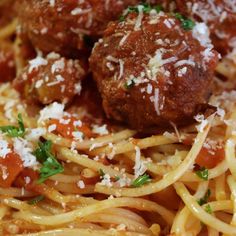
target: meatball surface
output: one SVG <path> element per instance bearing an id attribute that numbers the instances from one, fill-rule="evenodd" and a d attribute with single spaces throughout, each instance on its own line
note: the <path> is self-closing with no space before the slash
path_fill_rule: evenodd
<path id="1" fill-rule="evenodd" d="M 15 0 L 4 0 L 0 1 L 0 27 L 3 27 L 10 23 L 13 19 L 15 15 Z"/>
<path id="2" fill-rule="evenodd" d="M 214 45 L 217 50 L 223 55 L 229 53 L 234 48 L 236 48 L 236 27 L 235 29 L 236 21 L 236 0 L 213 0 L 209 1 L 203 0 L 176 0 L 177 10 L 182 13 L 186 15 L 190 16 L 197 20 L 205 22 L 208 26 L 210 30 L 211 34 L 211 38 Z"/>
<path id="3" fill-rule="evenodd" d="M 0 45 L 0 83 L 3 82 L 11 81 L 15 78 L 16 74 L 16 71 L 14 57 L 14 51 L 11 43 L 5 42 L 2 41 Z"/>
<path id="4" fill-rule="evenodd" d="M 188 123 L 195 114 L 199 112 L 207 101 L 211 92 L 211 85 L 213 76 L 213 72 L 218 60 L 218 53 L 212 49 L 213 47 L 210 42 L 208 29 L 204 23 L 196 23 L 195 27 L 191 31 L 188 27 L 193 26 L 193 23 L 188 21 L 184 24 L 172 14 L 166 14 L 152 9 L 148 14 L 143 5 L 139 5 L 137 8 L 138 13 L 135 11 L 127 15 L 123 22 L 114 22 L 109 25 L 104 34 L 104 37 L 94 47 L 90 60 L 90 65 L 96 82 L 103 98 L 103 106 L 107 116 L 115 120 L 124 122 L 128 124 L 133 128 L 142 129 L 158 126 L 164 126 L 169 125 L 172 121 L 176 124 L 181 125 Z"/>
<path id="5" fill-rule="evenodd" d="M 45 58 L 38 56 L 29 62 L 29 64 L 22 72 L 14 81 L 13 86 L 19 91 L 24 98 L 31 100 L 35 102 L 37 101 L 43 104 L 47 104 L 51 103 L 55 101 L 60 102 L 65 104 L 71 101 L 75 95 L 80 93 L 81 89 L 81 81 L 85 75 L 85 71 L 81 66 L 79 60 L 66 59 L 58 54 L 51 53 Z"/>
<path id="6" fill-rule="evenodd" d="M 139 0 L 85 0 L 81 1 L 75 0 L 57 0 L 53 1 L 45 0 L 40 1 L 36 0 L 24 0 L 20 5 L 19 16 L 22 32 L 26 34 L 32 42 L 35 47 L 46 53 L 53 51 L 60 53 L 63 55 L 70 56 L 76 54 L 76 50 L 81 50 L 85 49 L 86 39 L 84 36 L 89 36 L 96 37 L 101 36 L 108 23 L 112 20 L 118 19 L 124 9 L 130 5 L 136 4 Z"/>

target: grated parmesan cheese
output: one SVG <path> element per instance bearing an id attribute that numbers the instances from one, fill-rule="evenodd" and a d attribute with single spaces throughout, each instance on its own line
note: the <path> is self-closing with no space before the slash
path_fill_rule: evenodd
<path id="1" fill-rule="evenodd" d="M 184 67 L 178 70 L 178 77 L 181 77 L 186 74 L 187 70 L 187 67 Z"/>
<path id="2" fill-rule="evenodd" d="M 5 180 L 8 178 L 9 174 L 8 170 L 6 166 L 0 164 L 0 168 L 2 173 L 2 179 Z"/>
<path id="3" fill-rule="evenodd" d="M 155 110 L 158 116 L 159 114 L 160 116 L 160 110 L 159 106 L 160 108 L 159 103 L 159 89 L 157 89 L 159 88 L 155 89 L 154 96 L 154 104 Z"/>
<path id="4" fill-rule="evenodd" d="M 40 123 L 50 118 L 58 119 L 62 119 L 63 118 L 64 110 L 65 106 L 62 104 L 60 104 L 56 102 L 53 103 L 48 106 L 47 106 L 40 111 L 40 116 L 38 120 L 39 124 Z"/>
<path id="5" fill-rule="evenodd" d="M 37 165 L 38 163 L 35 156 L 32 154 L 33 150 L 30 143 L 26 140 L 21 138 L 14 138 L 13 143 L 14 148 L 14 152 L 18 154 L 23 162 L 23 166 L 26 167 L 33 167 Z"/>
<path id="6" fill-rule="evenodd" d="M 49 0 L 50 7 L 55 7 L 55 0 Z"/>
<path id="7" fill-rule="evenodd" d="M 73 137 L 77 140 L 82 141 L 83 141 L 84 134 L 82 132 L 78 131 L 73 131 L 75 132 L 72 132 Z"/>
<path id="8" fill-rule="evenodd" d="M 27 130 L 26 139 L 30 141 L 35 141 L 39 139 L 40 137 L 46 134 L 46 129 L 44 128 L 36 128 L 34 129 L 29 129 Z"/>
<path id="9" fill-rule="evenodd" d="M 11 150 L 8 146 L 8 142 L 4 140 L 0 140 L 0 158 L 5 158 L 10 152 L 11 154 Z"/>
<path id="10" fill-rule="evenodd" d="M 200 114 L 196 115 L 194 118 L 197 122 L 201 123 L 200 124 L 196 126 L 196 127 L 199 132 L 203 132 L 205 127 L 208 125 L 208 120 L 204 118 L 204 115 Z"/>
<path id="11" fill-rule="evenodd" d="M 103 177 L 102 182 L 101 180 L 100 185 L 103 185 L 108 187 L 112 187 L 111 178 L 109 174 L 105 174 Z"/>
<path id="12" fill-rule="evenodd" d="M 210 38 L 210 33 L 209 29 L 205 23 L 196 23 L 192 31 L 192 36 L 199 41 L 200 45 L 204 47 L 212 49 L 213 48 L 213 44 L 212 46 Z"/>
<path id="13" fill-rule="evenodd" d="M 134 169 L 135 178 L 137 178 L 142 175 L 144 174 L 147 169 L 146 166 L 145 166 L 143 161 L 141 161 L 141 153 L 140 148 L 136 146 L 135 149 L 136 154 L 135 155 L 135 165 L 133 169 Z"/>
<path id="14" fill-rule="evenodd" d="M 51 73 L 54 74 L 56 72 L 63 71 L 65 67 L 65 60 L 62 58 L 60 59 L 56 61 L 55 61 L 51 67 Z"/>
<path id="15" fill-rule="evenodd" d="M 30 73 L 35 69 L 36 69 L 40 66 L 44 66 L 48 64 L 48 61 L 40 56 L 39 54 L 36 58 L 29 61 L 29 66 L 30 64 L 29 69 L 29 73 Z"/>
<path id="16" fill-rule="evenodd" d="M 138 13 L 139 13 L 135 23 L 134 31 L 136 31 L 140 30 L 140 28 L 142 24 L 143 14 L 143 10 L 144 6 L 142 5 L 138 5 Z"/>
<path id="17" fill-rule="evenodd" d="M 84 181 L 80 180 L 81 181 L 78 181 L 77 185 L 80 189 L 84 189 L 85 187 L 85 185 Z"/>
<path id="18" fill-rule="evenodd" d="M 165 59 L 163 59 L 164 48 L 161 48 L 156 50 L 154 57 L 151 58 L 148 63 L 148 68 L 150 69 L 151 73 L 152 80 L 153 79 L 155 79 L 157 75 L 157 73 L 163 71 L 160 69 L 162 69 L 161 67 L 166 64 L 173 62 L 174 62 L 178 59 L 176 57 L 172 57 Z"/>
<path id="19" fill-rule="evenodd" d="M 79 83 L 76 83 L 74 87 L 75 91 L 76 94 L 80 95 L 82 90 L 81 82 L 77 82 Z"/>
<path id="20" fill-rule="evenodd" d="M 48 132 L 50 132 L 55 131 L 57 127 L 56 124 L 53 124 L 48 127 Z"/>
<path id="21" fill-rule="evenodd" d="M 105 135 L 109 134 L 109 131 L 107 130 L 107 126 L 105 123 L 103 126 L 93 125 L 93 127 L 92 132 L 100 135 Z"/>

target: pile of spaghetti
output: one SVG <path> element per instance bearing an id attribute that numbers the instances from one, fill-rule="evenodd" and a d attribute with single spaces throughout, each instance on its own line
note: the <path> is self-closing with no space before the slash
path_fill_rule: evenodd
<path id="1" fill-rule="evenodd" d="M 84 116 L 88 116 L 81 106 L 68 109 L 63 105 L 55 102 L 38 110 L 32 115 L 22 101 L 18 92 L 13 89 L 11 83 L 1 83 L 0 88 L 0 153 L 4 158 L 0 158 L 0 235 L 97 235 L 179 235 L 220 235 L 236 235 L 236 158 L 235 154 L 236 136 L 236 93 L 233 89 L 236 72 L 236 65 L 233 59 L 225 58 L 218 65 L 215 80 L 215 92 L 209 103 L 218 109 L 206 119 L 202 115 L 197 116 L 198 123 L 183 128 L 163 131 L 156 135 L 146 136 L 120 126 L 99 122 L 89 123 Z M 15 51 L 15 61 L 17 70 L 21 70 L 22 59 L 19 54 L 19 38 L 10 38 L 15 32 L 16 21 L 0 30 L 0 43 L 12 43 Z"/>

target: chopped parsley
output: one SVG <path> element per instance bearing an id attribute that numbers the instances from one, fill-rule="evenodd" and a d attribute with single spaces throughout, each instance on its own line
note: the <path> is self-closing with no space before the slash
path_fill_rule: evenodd
<path id="1" fill-rule="evenodd" d="M 105 172 L 101 169 L 99 169 L 99 175 L 103 178 L 105 176 Z"/>
<path id="2" fill-rule="evenodd" d="M 201 167 L 200 169 L 195 172 L 198 177 L 204 180 L 208 180 L 209 173 L 208 169 L 204 168 L 206 167 Z"/>
<path id="3" fill-rule="evenodd" d="M 23 121 L 22 116 L 21 114 L 18 114 L 18 127 L 14 126 L 2 126 L 0 127 L 0 131 L 1 131 L 11 137 L 23 137 L 25 134 L 25 129 Z"/>
<path id="4" fill-rule="evenodd" d="M 120 177 L 119 176 L 115 176 L 115 182 L 119 181 L 120 179 Z"/>
<path id="5" fill-rule="evenodd" d="M 195 22 L 191 19 L 188 18 L 184 16 L 179 13 L 175 13 L 174 15 L 176 19 L 178 19 L 181 23 L 181 27 L 185 30 L 192 30 L 195 25 Z"/>
<path id="6" fill-rule="evenodd" d="M 162 6 L 161 5 L 157 5 L 152 8 L 155 9 L 157 13 L 158 13 L 164 10 Z"/>
<path id="7" fill-rule="evenodd" d="M 182 22 L 182 26 L 184 30 L 192 30 L 194 28 L 195 24 L 195 22 L 194 21 L 190 19 L 187 19 Z"/>
<path id="8" fill-rule="evenodd" d="M 150 176 L 146 174 L 145 174 L 141 176 L 140 176 L 133 181 L 131 185 L 133 187 L 139 187 L 148 183 L 151 181 Z"/>
<path id="9" fill-rule="evenodd" d="M 28 201 L 28 204 L 32 205 L 36 205 L 38 202 L 42 201 L 45 197 L 42 195 L 40 195 Z"/>
<path id="10" fill-rule="evenodd" d="M 126 11 L 124 13 L 120 18 L 119 21 L 124 21 L 127 16 L 131 13 L 139 13 L 139 7 L 142 6 L 142 11 L 145 13 L 149 14 L 151 11 L 152 10 L 156 10 L 157 14 L 158 13 L 163 10 L 163 7 L 161 5 L 151 6 L 150 4 L 146 3 L 142 3 L 137 6 L 132 6 L 128 7 Z"/>
<path id="11" fill-rule="evenodd" d="M 203 198 L 201 198 L 197 201 L 200 206 L 201 206 L 207 203 L 209 198 L 211 194 L 211 190 L 209 188 Z"/>
<path id="12" fill-rule="evenodd" d="M 127 15 L 121 15 L 119 18 L 120 23 L 121 22 L 125 21 L 125 19 Z"/>
<path id="13" fill-rule="evenodd" d="M 132 80 L 128 80 L 125 84 L 125 86 L 124 84 L 125 89 L 129 90 L 130 89 L 133 87 L 134 87 L 135 83 L 134 79 L 130 79 Z"/>
<path id="14" fill-rule="evenodd" d="M 213 211 L 210 205 L 208 203 L 205 207 L 205 211 L 210 214 L 214 213 L 213 212 Z"/>
<path id="15" fill-rule="evenodd" d="M 34 154 L 39 162 L 43 165 L 42 166 L 40 169 L 39 174 L 40 172 L 40 177 L 38 181 L 38 183 L 42 183 L 48 178 L 51 176 L 55 175 L 64 171 L 64 169 L 62 165 L 57 161 L 55 157 L 51 152 L 52 142 L 50 141 L 43 142 L 45 143 L 39 142 L 38 145 L 39 147 L 35 150 Z"/>

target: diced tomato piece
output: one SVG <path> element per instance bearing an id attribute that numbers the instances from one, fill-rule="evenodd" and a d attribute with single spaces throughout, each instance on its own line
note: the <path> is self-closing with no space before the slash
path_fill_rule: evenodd
<path id="1" fill-rule="evenodd" d="M 46 179 L 45 184 L 44 183 L 42 184 L 34 184 L 30 190 L 42 195 L 47 196 L 51 196 L 55 190 L 54 189 L 53 187 L 49 186 L 48 179 L 47 181 Z"/>
<path id="2" fill-rule="evenodd" d="M 73 132 L 78 131 L 82 132 L 85 136 L 89 138 L 93 136 L 93 134 L 91 130 L 86 124 L 82 123 L 82 124 L 80 127 L 79 125 L 75 126 L 74 123 L 76 120 L 76 119 L 72 117 L 73 118 L 65 118 L 63 119 L 68 120 L 68 124 L 64 124 L 60 123 L 60 121 L 56 119 L 51 119 L 50 121 L 50 125 L 54 124 L 56 125 L 56 129 L 55 132 L 59 134 L 63 137 L 68 138 L 73 138 Z"/>
<path id="3" fill-rule="evenodd" d="M 39 177 L 39 174 L 35 171 L 34 170 L 29 168 L 25 168 L 19 175 L 14 182 L 14 185 L 18 187 L 23 187 L 27 190 L 33 190 L 35 185 L 36 185 L 36 181 Z"/>
<path id="4" fill-rule="evenodd" d="M 190 134 L 186 135 L 183 141 L 184 146 L 185 145 L 188 145 L 189 146 L 193 144 L 195 136 Z"/>
<path id="5" fill-rule="evenodd" d="M 99 158 L 97 162 L 101 163 L 107 166 L 111 164 L 108 159 L 104 156 L 104 157 Z"/>
<path id="6" fill-rule="evenodd" d="M 86 185 L 91 185 L 97 183 L 100 179 L 100 177 L 96 171 L 88 169 L 84 169 L 80 174 L 81 179 L 85 184 Z"/>
<path id="7" fill-rule="evenodd" d="M 215 150 L 208 149 L 204 147 L 203 147 L 197 157 L 196 162 L 199 166 L 208 168 L 209 169 L 216 167 L 219 163 L 223 161 L 225 157 L 224 149 L 223 148 L 219 148 Z"/>
<path id="8" fill-rule="evenodd" d="M 97 183 L 98 181 L 99 183 L 100 177 L 99 176 L 95 176 L 90 178 L 87 178 L 81 175 L 81 179 L 84 183 L 86 185 L 93 185 Z"/>
<path id="9" fill-rule="evenodd" d="M 8 154 L 7 154 L 5 158 L 0 158 L 0 187 L 6 188 L 10 187 L 15 179 L 23 169 L 23 163 L 19 155 L 13 152 Z"/>
<path id="10" fill-rule="evenodd" d="M 40 194 L 45 195 L 46 192 L 52 188 L 46 186 L 45 184 L 41 184 L 37 183 L 37 181 L 39 178 L 39 173 L 31 169 L 27 168 L 23 170 L 23 171 L 18 177 L 14 183 L 15 186 L 20 187 L 24 187 L 26 190 L 34 192 Z M 47 182 L 48 181 L 44 182 L 47 183 Z"/>

